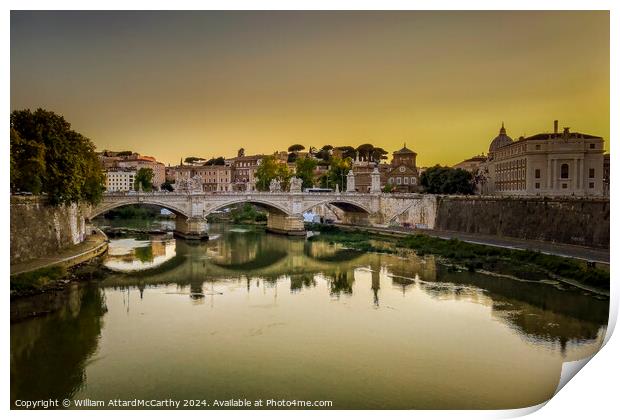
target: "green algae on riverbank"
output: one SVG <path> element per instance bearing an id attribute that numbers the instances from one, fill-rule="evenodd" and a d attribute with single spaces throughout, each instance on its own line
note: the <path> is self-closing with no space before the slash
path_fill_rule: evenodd
<path id="1" fill-rule="evenodd" d="M 367 252 L 397 253 L 403 250 L 412 250 L 419 256 L 431 254 L 445 259 L 449 262 L 462 266 L 471 271 L 481 270 L 514 276 L 525 280 L 570 279 L 585 285 L 604 290 L 609 290 L 610 278 L 608 271 L 591 267 L 583 261 L 526 250 L 510 249 L 470 243 L 454 239 L 442 239 L 420 234 L 415 234 L 401 238 L 376 233 L 370 234 L 359 229 L 345 232 L 336 226 L 312 224 L 309 229 L 321 232 L 321 235 L 312 236 L 308 239 L 341 244 L 348 247 Z"/>

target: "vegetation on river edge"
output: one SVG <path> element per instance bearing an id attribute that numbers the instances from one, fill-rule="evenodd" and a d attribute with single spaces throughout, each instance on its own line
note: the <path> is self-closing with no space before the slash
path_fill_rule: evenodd
<path id="1" fill-rule="evenodd" d="M 46 267 L 32 271 L 10 276 L 10 286 L 11 296 L 27 296 L 51 290 L 60 290 L 65 288 L 71 281 L 94 280 L 102 279 L 106 270 L 101 264 L 100 258 L 96 258 L 88 262 L 83 263 L 68 269 L 58 265 Z"/>
<path id="2" fill-rule="evenodd" d="M 454 239 L 447 240 L 419 234 L 398 238 L 374 233 L 371 238 L 368 233 L 360 230 L 344 231 L 333 225 L 312 224 L 309 229 L 323 233 L 308 239 L 341 244 L 345 246 L 367 252 L 397 253 L 399 249 L 411 249 L 419 256 L 430 254 L 447 259 L 450 262 L 466 268 L 470 271 L 481 270 L 510 275 L 527 280 L 545 280 L 555 276 L 576 281 L 580 283 L 609 291 L 610 275 L 608 271 L 591 267 L 586 262 L 527 250 L 516 250 L 469 243 Z M 374 238 L 380 237 L 380 243 Z"/>

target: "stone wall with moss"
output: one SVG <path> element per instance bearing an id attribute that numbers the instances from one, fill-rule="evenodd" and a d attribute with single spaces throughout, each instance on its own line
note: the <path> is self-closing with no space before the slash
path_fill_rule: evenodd
<path id="1" fill-rule="evenodd" d="M 10 206 L 10 243 L 11 263 L 17 263 L 49 255 L 65 247 L 82 242 L 86 235 L 86 227 L 84 215 L 88 209 L 84 206 L 75 204 L 64 206 L 55 207 L 47 205 L 45 198 L 33 197 L 22 197 L 12 196 Z"/>
<path id="2" fill-rule="evenodd" d="M 580 198 L 547 198 L 543 197 L 529 198 L 507 197 L 473 197 L 437 196 L 435 229 L 536 240 L 556 242 L 602 248 L 609 248 L 610 232 L 610 203 L 608 199 Z"/>

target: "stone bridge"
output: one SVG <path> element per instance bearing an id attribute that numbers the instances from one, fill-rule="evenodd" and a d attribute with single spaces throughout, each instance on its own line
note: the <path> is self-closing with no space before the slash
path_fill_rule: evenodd
<path id="1" fill-rule="evenodd" d="M 430 228 L 434 227 L 436 211 L 436 199 L 433 195 L 413 194 L 358 193 L 343 192 L 315 193 L 266 192 L 221 192 L 205 193 L 183 192 L 131 192 L 127 193 L 106 193 L 101 203 L 90 209 L 89 219 L 115 208 L 128 205 L 143 204 L 156 205 L 169 210 L 177 216 L 175 233 L 183 237 L 200 239 L 206 237 L 206 217 L 211 213 L 241 203 L 250 203 L 266 209 L 268 213 L 267 229 L 273 232 L 294 235 L 304 235 L 303 214 L 311 210 L 329 207 L 332 214 L 339 218 L 341 223 L 386 226 L 406 212 L 409 221 Z"/>

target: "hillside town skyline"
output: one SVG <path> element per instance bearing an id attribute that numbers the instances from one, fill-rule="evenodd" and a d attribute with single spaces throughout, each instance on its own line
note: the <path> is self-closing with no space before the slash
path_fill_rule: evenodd
<path id="1" fill-rule="evenodd" d="M 177 165 L 165 165 L 154 157 L 134 151 L 98 151 L 106 176 L 106 191 L 111 192 L 132 191 L 139 168 L 150 168 L 153 174 L 152 183 L 154 189 L 182 190 L 194 181 L 202 192 L 222 192 L 267 190 L 267 182 L 274 180 L 286 183 L 290 177 L 302 176 L 304 188 L 320 188 L 341 190 L 351 192 L 416 192 L 429 191 L 428 186 L 422 188 L 421 176 L 430 166 L 419 166 L 418 153 L 404 142 L 403 147 L 391 153 L 379 146 L 367 143 L 356 146 L 325 145 L 317 147 L 292 144 L 286 150 L 269 153 L 248 154 L 242 146 L 234 156 L 188 156 L 180 158 Z M 554 119 L 552 129 L 526 137 L 512 138 L 503 121 L 496 136 L 488 140 L 488 151 L 468 157 L 453 165 L 436 164 L 431 166 L 463 170 L 469 174 L 472 189 L 460 189 L 460 194 L 511 195 L 603 196 L 609 193 L 610 157 L 605 151 L 605 140 L 601 136 L 575 131 Z M 280 175 L 272 174 L 268 180 L 260 180 L 259 172 L 268 158 L 287 173 Z"/>

